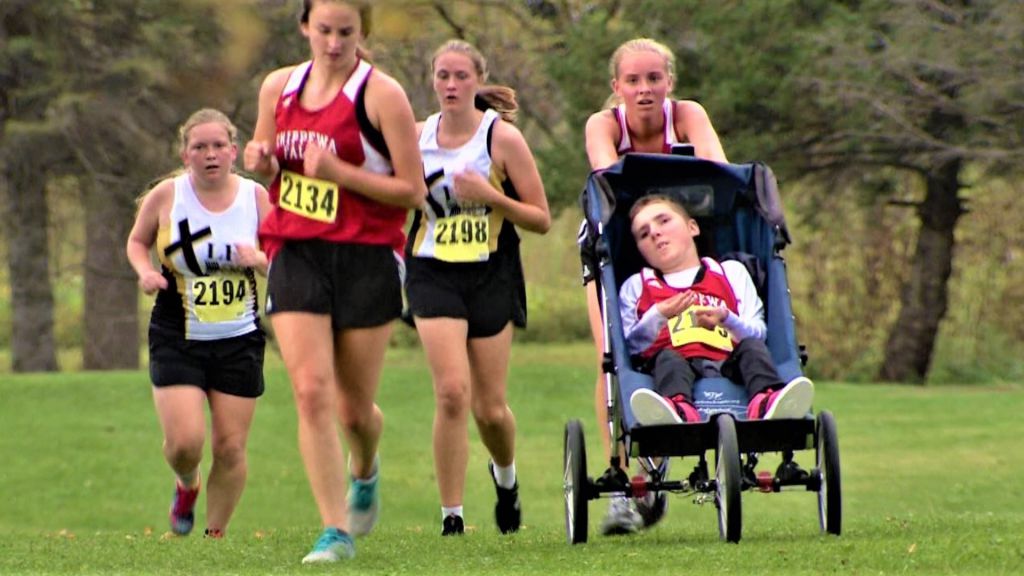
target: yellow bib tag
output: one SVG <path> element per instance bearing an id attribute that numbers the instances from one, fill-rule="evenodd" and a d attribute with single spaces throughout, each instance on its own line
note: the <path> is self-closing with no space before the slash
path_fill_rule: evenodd
<path id="1" fill-rule="evenodd" d="M 331 223 L 336 220 L 339 198 L 338 185 L 333 182 L 305 176 L 284 169 L 281 174 L 279 203 L 281 208 L 298 215 L 321 222 Z"/>
<path id="2" fill-rule="evenodd" d="M 727 351 L 733 350 L 733 343 L 728 330 L 721 326 L 711 330 L 699 326 L 696 321 L 696 312 L 700 310 L 710 310 L 714 308 L 701 306 L 691 306 L 675 317 L 669 319 L 668 326 L 673 347 L 680 347 L 693 343 L 702 343 L 716 349 Z"/>
<path id="3" fill-rule="evenodd" d="M 246 311 L 247 292 L 249 288 L 246 276 L 239 272 L 235 272 L 202 277 L 191 278 L 190 287 L 191 299 L 196 316 L 200 322 L 209 323 L 231 321 L 242 317 Z"/>
<path id="4" fill-rule="evenodd" d="M 434 230 L 435 258 L 449 262 L 475 262 L 486 261 L 489 256 L 489 218 L 484 214 L 459 214 L 437 219 Z"/>

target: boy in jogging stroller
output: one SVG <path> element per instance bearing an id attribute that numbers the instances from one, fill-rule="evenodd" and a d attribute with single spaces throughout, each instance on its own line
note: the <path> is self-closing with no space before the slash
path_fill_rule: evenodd
<path id="1" fill-rule="evenodd" d="M 576 419 L 566 425 L 564 462 L 567 536 L 571 544 L 587 541 L 587 501 L 604 495 L 665 498 L 667 493 L 695 493 L 697 503 L 713 502 L 718 510 L 720 537 L 738 543 L 742 524 L 740 492 L 754 488 L 771 493 L 794 487 L 818 492 L 820 529 L 838 535 L 841 522 L 838 443 L 834 420 L 827 410 L 812 416 L 813 385 L 801 372 L 805 357 L 797 343 L 781 251 L 789 241 L 773 175 L 764 164 L 731 165 L 677 155 L 627 154 L 618 164 L 589 176 L 583 200 L 586 223 L 598 264 L 596 275 L 606 341 L 603 368 L 607 389 L 609 434 L 623 445 L 628 456 L 636 457 L 647 475 L 627 478 L 615 450 L 609 469 L 595 481 L 587 476 L 582 426 Z M 682 456 L 697 456 L 697 464 L 685 480 L 668 480 L 668 460 Z M 775 473 L 755 471 L 760 453 L 781 452 L 782 461 Z M 792 452 L 815 447 L 816 465 L 809 472 L 796 465 Z M 715 474 L 710 476 L 704 452 L 715 449 Z"/>

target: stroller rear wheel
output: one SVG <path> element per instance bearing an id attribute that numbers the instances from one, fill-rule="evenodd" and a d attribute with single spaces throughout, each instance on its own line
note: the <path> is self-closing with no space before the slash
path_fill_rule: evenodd
<path id="1" fill-rule="evenodd" d="M 566 424 L 564 440 L 564 472 L 563 481 L 565 505 L 566 531 L 567 539 L 570 544 L 587 543 L 589 481 L 586 474 L 586 455 L 582 423 L 578 420 L 572 420 Z"/>
<path id="2" fill-rule="evenodd" d="M 816 467 L 821 479 L 818 495 L 819 523 L 822 532 L 839 535 L 841 531 L 842 505 L 841 494 L 839 447 L 837 430 L 834 418 L 829 411 L 820 411 L 817 416 Z"/>

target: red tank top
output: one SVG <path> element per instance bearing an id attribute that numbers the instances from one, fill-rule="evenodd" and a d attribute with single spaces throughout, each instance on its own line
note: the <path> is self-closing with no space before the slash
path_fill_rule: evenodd
<path id="1" fill-rule="evenodd" d="M 696 292 L 699 296 L 696 306 L 713 307 L 724 306 L 734 313 L 738 312 L 737 300 L 733 290 L 720 264 L 712 259 L 703 258 L 701 269 L 690 287 L 677 289 L 666 284 L 661 274 L 650 268 L 645 268 L 641 271 L 643 282 L 643 288 L 637 303 L 637 317 L 641 318 L 655 304 L 687 289 Z M 703 358 L 715 361 L 725 360 L 731 352 L 731 345 L 727 349 L 714 346 L 705 342 L 694 341 L 678 346 L 673 346 L 671 331 L 680 317 L 669 318 L 665 326 L 660 330 L 651 346 L 640 355 L 646 358 L 652 357 L 658 352 L 667 348 L 674 348 L 683 358 Z M 714 337 L 706 340 L 714 341 Z"/>
<path id="2" fill-rule="evenodd" d="M 277 130 L 275 152 L 281 169 L 268 190 L 274 207 L 260 226 L 260 238 L 270 258 L 285 241 L 316 238 L 339 243 L 387 245 L 399 251 L 404 244 L 405 209 L 380 203 L 360 194 L 348 191 L 334 183 L 334 192 L 322 189 L 333 183 L 304 180 L 303 158 L 306 145 L 315 140 L 342 160 L 375 173 L 394 174 L 383 136 L 367 121 L 363 99 L 366 82 L 374 68 L 361 59 L 346 83 L 331 102 L 318 110 L 308 110 L 299 103 L 299 96 L 311 70 L 311 60 L 299 65 L 292 72 L 276 106 L 275 117 Z"/>

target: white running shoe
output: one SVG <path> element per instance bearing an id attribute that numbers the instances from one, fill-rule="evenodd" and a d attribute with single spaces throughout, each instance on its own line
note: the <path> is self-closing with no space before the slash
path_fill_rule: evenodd
<path id="1" fill-rule="evenodd" d="M 638 389 L 630 396 L 630 405 L 634 416 L 637 422 L 642 425 L 675 424 L 684 422 L 677 412 L 674 405 L 668 399 L 649 389 Z"/>
<path id="2" fill-rule="evenodd" d="M 789 382 L 785 387 L 773 392 L 769 400 L 763 419 L 774 419 L 803 418 L 811 410 L 814 394 L 814 386 L 812 381 L 804 376 L 800 376 Z"/>

